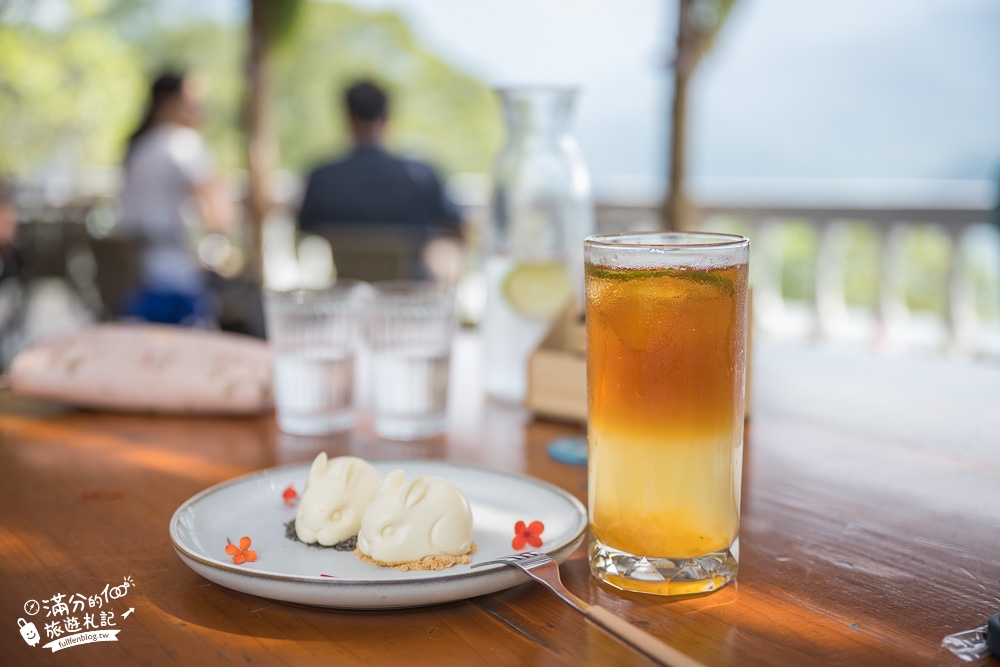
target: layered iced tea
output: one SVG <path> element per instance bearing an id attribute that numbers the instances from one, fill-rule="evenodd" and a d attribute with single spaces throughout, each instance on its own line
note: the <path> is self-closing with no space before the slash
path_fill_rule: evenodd
<path id="1" fill-rule="evenodd" d="M 620 588 L 663 594 L 681 594 L 714 590 L 732 580 L 736 575 L 742 457 L 748 242 L 741 237 L 687 234 L 598 236 L 588 240 L 586 273 L 589 421 L 589 505 L 591 529 L 591 567 L 596 576 Z"/>

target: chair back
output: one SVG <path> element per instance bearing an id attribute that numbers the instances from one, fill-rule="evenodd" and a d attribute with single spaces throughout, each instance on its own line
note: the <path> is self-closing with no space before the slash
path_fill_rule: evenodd
<path id="1" fill-rule="evenodd" d="M 330 244 L 338 277 L 357 279 L 367 281 L 427 278 L 421 257 L 421 250 L 426 242 L 427 230 L 416 226 L 385 223 L 365 223 L 361 224 L 329 224 L 310 231 L 327 240 Z"/>
<path id="2" fill-rule="evenodd" d="M 95 284 L 103 306 L 103 316 L 108 319 L 114 319 L 121 314 L 126 295 L 141 284 L 141 270 L 143 245 L 141 239 L 122 237 L 108 237 L 106 238 L 90 238 L 89 242 L 96 266 Z"/>
<path id="3" fill-rule="evenodd" d="M 18 224 L 16 243 L 18 250 L 20 273 L 26 282 L 47 278 L 69 279 L 68 260 L 75 251 L 85 248 L 87 233 L 81 214 L 77 217 L 70 211 L 60 213 L 60 218 L 48 220 L 27 220 Z"/>

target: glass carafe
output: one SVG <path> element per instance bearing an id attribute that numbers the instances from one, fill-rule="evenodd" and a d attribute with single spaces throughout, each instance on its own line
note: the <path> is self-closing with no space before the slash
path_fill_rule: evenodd
<path id="1" fill-rule="evenodd" d="M 528 359 L 556 318 L 572 299 L 582 302 L 583 280 L 583 238 L 593 233 L 593 208 L 588 170 L 569 127 L 576 91 L 566 88 L 511 88 L 499 90 L 508 130 L 507 141 L 495 161 L 489 223 L 485 239 L 484 259 L 487 288 L 487 310 L 483 321 L 485 386 L 490 395 L 516 404 L 525 400 Z"/>

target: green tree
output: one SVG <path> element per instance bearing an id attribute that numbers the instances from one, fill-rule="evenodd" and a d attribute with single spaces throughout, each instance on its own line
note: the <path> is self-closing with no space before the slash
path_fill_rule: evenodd
<path id="1" fill-rule="evenodd" d="M 0 172 L 28 174 L 59 153 L 71 153 L 77 161 L 99 164 L 114 164 L 120 160 L 124 146 L 123 139 L 134 120 L 134 111 L 140 104 L 143 86 L 142 76 L 135 63 L 137 59 L 133 46 L 119 38 L 111 26 L 87 21 L 60 29 L 44 29 L 31 23 L 3 21 L 0 25 Z"/>

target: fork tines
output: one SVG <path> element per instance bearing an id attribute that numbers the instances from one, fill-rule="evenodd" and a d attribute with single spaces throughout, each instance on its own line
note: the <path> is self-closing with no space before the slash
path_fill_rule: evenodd
<path id="1" fill-rule="evenodd" d="M 539 552 L 532 551 L 503 557 L 497 559 L 475 564 L 470 567 L 475 568 L 492 564 L 511 564 L 520 567 L 531 565 L 540 564 L 546 562 L 551 562 L 551 558 L 546 554 Z"/>

